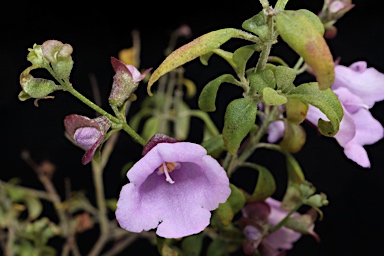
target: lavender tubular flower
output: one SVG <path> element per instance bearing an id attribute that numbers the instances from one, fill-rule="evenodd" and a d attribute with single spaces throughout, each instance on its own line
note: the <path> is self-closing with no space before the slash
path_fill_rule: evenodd
<path id="1" fill-rule="evenodd" d="M 348 68 L 338 64 L 335 68 L 336 78 L 332 88 L 335 93 L 338 97 L 344 109 L 344 116 L 340 124 L 340 128 L 338 132 L 334 137 L 343 148 L 346 156 L 353 161 L 365 168 L 370 168 L 371 164 L 367 153 L 363 146 L 376 143 L 384 137 L 384 129 L 380 122 L 373 117 L 369 110 L 376 102 L 384 100 L 384 75 L 373 68 L 367 68 L 367 63 L 362 61 L 351 64 Z M 317 120 L 320 118 L 326 119 L 325 115 L 316 108 L 310 105 L 306 119 L 317 126 Z"/>
<path id="2" fill-rule="evenodd" d="M 82 162 L 84 165 L 88 163 L 92 160 L 97 149 L 102 143 L 104 139 L 104 136 L 109 128 L 111 123 L 109 119 L 103 116 L 92 119 L 84 116 L 73 114 L 68 116 L 64 119 L 64 123 L 66 131 L 70 139 L 78 146 L 86 151 L 82 159 Z"/>
<path id="3" fill-rule="evenodd" d="M 179 238 L 198 233 L 205 229 L 210 223 L 211 211 L 216 209 L 220 203 L 224 203 L 231 193 L 228 178 L 225 171 L 215 159 L 208 155 L 205 149 L 197 144 L 185 142 L 176 142 L 166 143 L 162 142 L 155 145 L 130 169 L 127 175 L 130 182 L 122 187 L 117 205 L 116 217 L 121 227 L 132 232 L 138 232 L 157 228 L 156 232 L 159 236 L 167 238 Z"/>
<path id="4" fill-rule="evenodd" d="M 260 256 L 280 256 L 285 255 L 286 251 L 292 249 L 295 242 L 301 238 L 302 233 L 283 226 L 277 230 L 271 233 L 268 232 L 269 228 L 275 226 L 286 217 L 289 212 L 280 208 L 281 202 L 278 201 L 272 198 L 268 198 L 263 202 L 255 202 L 247 204 L 242 210 L 243 217 L 240 220 L 240 225 L 243 229 L 245 237 L 243 244 L 243 250 L 246 255 L 255 255 L 256 250 Z M 318 240 L 317 234 L 313 231 L 314 225 L 312 222 L 306 224 L 307 228 L 304 232 L 310 234 Z M 296 218 L 304 216 L 297 212 L 291 214 L 291 218 Z"/>

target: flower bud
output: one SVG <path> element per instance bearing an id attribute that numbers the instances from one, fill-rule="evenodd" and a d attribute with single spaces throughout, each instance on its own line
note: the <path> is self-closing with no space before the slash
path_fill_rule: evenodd
<path id="1" fill-rule="evenodd" d="M 66 131 L 70 139 L 78 146 L 86 151 L 82 159 L 82 162 L 84 165 L 88 163 L 92 160 L 97 149 L 103 143 L 105 134 L 109 128 L 111 123 L 109 119 L 103 116 L 92 119 L 79 115 L 73 114 L 68 116 L 64 119 L 64 123 Z"/>
<path id="2" fill-rule="evenodd" d="M 55 40 L 49 40 L 44 42 L 41 46 L 41 50 L 45 58 L 50 62 L 51 66 L 54 71 L 57 78 L 62 79 L 69 79 L 70 73 L 73 67 L 73 61 L 71 56 L 73 49 L 71 45 L 67 44 L 63 44 L 62 42 Z"/>
<path id="3" fill-rule="evenodd" d="M 113 83 L 111 92 L 109 96 L 109 101 L 110 105 L 118 107 L 122 106 L 127 99 L 132 95 L 137 88 L 140 81 L 143 80 L 146 75 L 150 72 L 151 68 L 146 70 L 142 73 L 133 66 L 124 64 L 123 62 L 111 56 L 111 62 L 115 72 L 116 73 L 113 78 Z"/>

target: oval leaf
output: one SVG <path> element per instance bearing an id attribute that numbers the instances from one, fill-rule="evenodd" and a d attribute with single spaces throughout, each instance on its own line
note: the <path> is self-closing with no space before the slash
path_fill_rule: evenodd
<path id="1" fill-rule="evenodd" d="M 227 83 L 231 83 L 236 85 L 240 83 L 235 79 L 233 75 L 229 74 L 225 74 L 218 77 L 206 84 L 200 94 L 198 101 L 199 108 L 204 111 L 211 112 L 215 111 L 216 109 L 215 103 L 216 99 L 217 92 L 220 85 L 225 82 Z"/>
<path id="2" fill-rule="evenodd" d="M 177 49 L 170 54 L 166 58 L 160 65 L 152 74 L 149 80 L 147 90 L 149 95 L 152 95 L 151 91 L 151 87 L 161 76 L 170 71 L 188 62 L 193 60 L 198 57 L 208 53 L 218 48 L 223 44 L 233 37 L 242 38 L 248 38 L 250 34 L 240 30 L 232 28 L 227 28 L 210 32 L 199 37 L 195 39 L 189 43 Z"/>
<path id="3" fill-rule="evenodd" d="M 305 103 L 310 104 L 316 107 L 324 113 L 330 121 L 319 119 L 318 127 L 320 132 L 321 133 L 326 136 L 334 136 L 338 132 L 340 123 L 343 117 L 343 110 L 338 98 L 331 89 L 319 90 L 316 81 L 311 83 L 306 83 L 299 86 L 290 91 L 286 96 L 289 99 L 297 99 Z"/>
<path id="4" fill-rule="evenodd" d="M 260 165 L 249 163 L 245 166 L 255 169 L 259 172 L 256 185 L 254 190 L 252 194 L 248 199 L 247 201 L 250 202 L 259 201 L 263 201 L 267 198 L 271 196 L 272 196 L 276 189 L 276 185 L 275 180 L 273 176 L 268 169 Z"/>
<path id="5" fill-rule="evenodd" d="M 311 20 L 301 11 L 292 11 L 289 10 L 278 13 L 275 18 L 276 22 L 276 27 L 281 37 L 295 52 L 299 54 L 312 69 L 319 84 L 319 88 L 322 90 L 330 88 L 334 81 L 334 64 L 333 57 L 327 44 L 323 36 Z"/>
<path id="6" fill-rule="evenodd" d="M 257 109 L 257 103 L 254 99 L 250 98 L 242 98 L 234 100 L 228 104 L 225 115 L 223 131 L 222 132 L 224 143 L 229 153 L 235 156 L 242 141 L 249 132 L 254 125 L 256 117 Z"/>
<path id="7" fill-rule="evenodd" d="M 263 98 L 264 102 L 268 105 L 273 105 L 277 106 L 285 104 L 287 102 L 287 98 L 283 95 L 280 94 L 275 90 L 269 87 L 265 87 L 263 90 Z"/>

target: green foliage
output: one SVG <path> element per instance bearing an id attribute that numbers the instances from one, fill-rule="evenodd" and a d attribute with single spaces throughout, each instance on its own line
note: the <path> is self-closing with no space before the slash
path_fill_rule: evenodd
<path id="1" fill-rule="evenodd" d="M 312 69 L 319 84 L 319 88 L 322 90 L 329 88 L 334 82 L 334 64 L 332 55 L 328 46 L 323 36 L 319 31 L 317 23 L 308 18 L 308 12 L 286 10 L 276 14 L 275 18 L 276 22 L 276 28 L 282 39 L 298 54 L 299 54 Z"/>
<path id="2" fill-rule="evenodd" d="M 264 39 L 268 36 L 269 32 L 269 30 L 266 22 L 267 18 L 263 10 L 257 14 L 250 18 L 244 21 L 242 25 L 242 28 L 259 36 L 260 38 Z"/>
<path id="3" fill-rule="evenodd" d="M 316 107 L 322 111 L 327 117 L 330 121 L 327 121 L 320 119 L 318 125 L 319 130 L 323 135 L 328 136 L 334 136 L 338 132 L 340 123 L 343 117 L 343 110 L 340 102 L 337 97 L 331 89 L 321 90 L 318 89 L 317 83 L 305 83 L 298 86 L 285 95 L 289 99 L 296 99 L 301 101 L 305 104 L 310 104 Z"/>
<path id="4" fill-rule="evenodd" d="M 151 90 L 151 86 L 162 76 L 168 72 L 175 69 L 180 66 L 201 56 L 209 53 L 218 48 L 227 41 L 232 38 L 252 38 L 252 36 L 240 30 L 231 28 L 227 28 L 210 32 L 199 37 L 195 39 L 191 42 L 177 49 L 170 54 L 166 58 L 160 65 L 152 74 L 149 80 L 147 88 L 148 94 L 152 96 Z"/>
<path id="5" fill-rule="evenodd" d="M 224 120 L 224 125 L 222 133 L 225 146 L 230 154 L 235 155 L 237 154 L 237 151 L 241 143 L 255 124 L 257 108 L 257 103 L 254 99 L 250 98 L 240 98 L 236 99 L 229 103 L 226 110 Z"/>
<path id="6" fill-rule="evenodd" d="M 216 110 L 216 106 L 215 103 L 217 94 L 219 87 L 222 83 L 229 83 L 237 85 L 239 85 L 240 81 L 239 83 L 231 74 L 225 74 L 218 77 L 206 84 L 200 94 L 198 101 L 199 108 L 203 110 L 204 111 L 211 112 Z"/>
<path id="7" fill-rule="evenodd" d="M 225 203 L 219 205 L 219 206 L 215 211 L 215 215 L 218 220 L 222 225 L 227 226 L 231 223 L 235 215 L 236 214 L 242 209 L 245 203 L 245 197 L 242 191 L 238 189 L 235 185 L 231 184 L 230 185 L 231 189 L 231 193 L 229 197 Z"/>

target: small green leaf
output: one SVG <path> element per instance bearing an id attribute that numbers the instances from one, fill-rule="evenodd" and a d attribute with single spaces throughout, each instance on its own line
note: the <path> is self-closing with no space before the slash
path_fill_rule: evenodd
<path id="1" fill-rule="evenodd" d="M 200 144 L 207 150 L 207 154 L 211 155 L 215 155 L 219 154 L 224 150 L 225 150 L 224 142 L 221 134 L 220 134 L 205 140 Z"/>
<path id="2" fill-rule="evenodd" d="M 276 82 L 274 72 L 269 68 L 267 68 L 263 70 L 259 70 L 256 72 L 249 73 L 248 77 L 250 84 L 251 91 L 258 94 L 262 94 L 265 87 L 269 87 L 270 88 L 275 89 L 276 85 Z"/>
<path id="3" fill-rule="evenodd" d="M 222 83 L 231 83 L 237 85 L 241 83 L 235 79 L 233 75 L 229 74 L 225 74 L 216 78 L 205 85 L 200 94 L 198 101 L 199 108 L 204 111 L 211 112 L 215 111 L 216 109 L 215 103 L 217 94 L 219 87 Z"/>
<path id="4" fill-rule="evenodd" d="M 158 132 L 158 129 L 161 121 L 159 117 L 155 116 L 148 118 L 144 124 L 142 135 L 143 138 L 148 141 L 150 138 Z"/>
<path id="5" fill-rule="evenodd" d="M 208 247 L 206 256 L 227 256 L 229 255 L 228 250 L 228 246 L 229 246 L 227 242 L 219 238 L 217 238 L 211 242 Z"/>
<path id="6" fill-rule="evenodd" d="M 285 104 L 287 102 L 287 98 L 283 95 L 280 94 L 275 90 L 269 87 L 265 87 L 262 94 L 263 96 L 263 101 L 268 105 L 273 105 L 277 106 Z"/>
<path id="7" fill-rule="evenodd" d="M 318 85 L 321 90 L 330 88 L 334 81 L 334 64 L 333 57 L 327 44 L 323 36 L 319 31 L 317 27 L 308 16 L 308 13 L 304 13 L 303 11 L 296 11 L 287 10 L 277 13 L 275 17 L 276 24 L 276 28 L 283 40 L 298 54 L 299 54 L 312 69 L 319 84 Z"/>
<path id="8" fill-rule="evenodd" d="M 257 35 L 261 38 L 265 38 L 267 37 L 269 32 L 268 27 L 266 21 L 267 19 L 265 14 L 263 10 L 257 14 L 250 18 L 244 21 L 242 25 L 242 28 L 253 33 Z"/>
<path id="9" fill-rule="evenodd" d="M 291 210 L 295 208 L 302 200 L 302 196 L 300 191 L 300 187 L 305 181 L 305 177 L 299 164 L 295 158 L 287 151 L 284 150 L 281 152 L 285 154 L 286 159 L 288 178 L 288 182 L 287 189 L 283 198 L 282 202 L 281 207 L 286 210 Z"/>
<path id="10" fill-rule="evenodd" d="M 233 61 L 235 64 L 235 69 L 236 73 L 240 75 L 240 76 L 244 76 L 245 72 L 246 65 L 249 59 L 254 53 L 255 51 L 259 50 L 257 45 L 255 44 L 253 45 L 248 45 L 238 48 L 233 54 L 233 58 L 232 56 Z"/>
<path id="11" fill-rule="evenodd" d="M 236 214 L 242 209 L 245 203 L 245 197 L 242 191 L 238 189 L 235 185 L 231 184 L 230 183 L 231 193 L 229 197 L 225 203 L 219 204 L 219 206 L 215 211 L 215 215 L 219 221 L 222 225 L 227 226 L 231 223 L 235 215 Z"/>
<path id="12" fill-rule="evenodd" d="M 236 99 L 229 103 L 226 110 L 224 120 L 224 125 L 222 133 L 225 146 L 230 154 L 235 155 L 237 154 L 237 151 L 242 141 L 246 136 L 254 125 L 255 124 L 257 109 L 257 101 L 251 98 L 239 98 L 241 99 Z"/>
<path id="13" fill-rule="evenodd" d="M 251 35 L 241 30 L 236 29 L 232 28 L 226 28 L 210 32 L 199 37 L 187 44 L 182 46 L 174 51 L 169 55 L 166 58 L 160 65 L 152 74 L 148 82 L 147 91 L 149 95 L 152 95 L 151 91 L 151 87 L 161 76 L 170 71 L 188 62 L 193 60 L 198 57 L 209 53 L 218 48 L 227 41 L 232 38 L 250 38 Z"/>
<path id="14" fill-rule="evenodd" d="M 338 132 L 340 123 L 343 117 L 343 109 L 340 102 L 337 97 L 331 89 L 319 90 L 317 83 L 305 83 L 298 86 L 285 95 L 289 99 L 297 99 L 303 102 L 303 103 L 310 104 L 316 107 L 324 113 L 330 121 L 319 119 L 318 126 L 319 130 L 323 135 L 328 136 L 334 136 Z"/>
<path id="15" fill-rule="evenodd" d="M 296 74 L 294 70 L 288 67 L 282 66 L 276 66 L 274 72 L 276 80 L 277 89 L 282 91 L 285 92 L 295 87 L 293 83 L 296 77 Z"/>
<path id="16" fill-rule="evenodd" d="M 28 212 L 28 216 L 30 220 L 33 220 L 40 216 L 41 213 L 43 208 L 41 201 L 35 197 L 31 196 L 26 196 L 25 199 L 24 198 L 27 208 Z"/>
<path id="17" fill-rule="evenodd" d="M 268 169 L 260 165 L 255 164 L 251 163 L 248 163 L 244 166 L 250 167 L 258 171 L 259 172 L 256 185 L 254 190 L 252 194 L 247 200 L 249 202 L 259 201 L 263 201 L 267 198 L 271 196 L 272 196 L 276 189 L 276 185 L 275 180 L 273 176 Z"/>
<path id="18" fill-rule="evenodd" d="M 181 243 L 182 255 L 183 256 L 197 256 L 201 255 L 201 250 L 202 252 L 204 234 L 202 231 L 201 233 L 194 235 L 189 236 L 184 238 Z"/>

